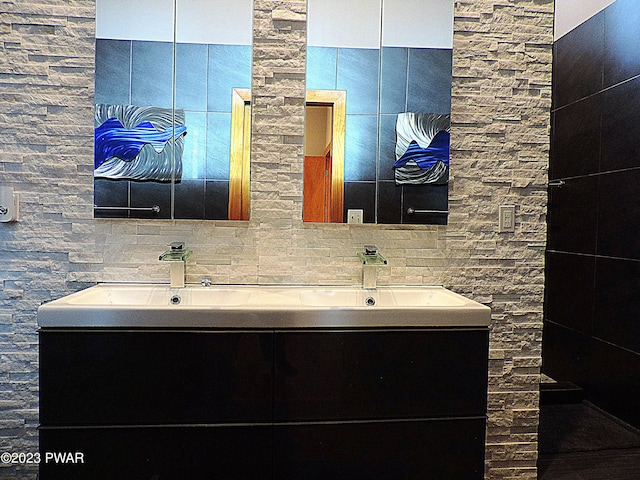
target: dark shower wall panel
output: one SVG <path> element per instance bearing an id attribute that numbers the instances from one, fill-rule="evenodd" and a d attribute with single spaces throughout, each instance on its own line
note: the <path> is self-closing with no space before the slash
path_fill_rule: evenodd
<path id="1" fill-rule="evenodd" d="M 559 108 L 598 92 L 602 89 L 602 78 L 604 47 L 604 10 L 556 41 L 554 47 L 553 84 L 553 108 Z"/>
<path id="2" fill-rule="evenodd" d="M 548 241 L 543 360 L 544 372 L 559 380 L 568 380 L 586 388 L 586 399 L 640 428 L 640 414 L 636 411 L 640 397 L 640 302 L 636 287 L 640 284 L 640 123 L 640 40 L 637 27 L 640 22 L 640 3 L 635 0 L 618 0 L 557 41 L 554 47 L 554 97 L 550 165 L 550 180 L 564 180 L 563 188 L 550 188 L 548 210 Z"/>
<path id="3" fill-rule="evenodd" d="M 640 260 L 640 167 L 631 170 L 621 171 L 603 174 L 599 176 L 599 181 L 597 239 L 597 255 L 632 260 Z M 640 136 L 635 140 L 640 144 Z"/>
<path id="4" fill-rule="evenodd" d="M 640 262 L 630 261 L 622 259 L 598 258 L 596 262 L 596 279 L 594 305 L 594 318 L 593 335 L 597 338 L 640 354 L 640 296 L 637 289 L 640 284 Z"/>
<path id="5" fill-rule="evenodd" d="M 640 426 L 640 411 L 638 407 L 640 400 L 640 355 L 604 341 L 594 340 L 591 354 L 591 365 L 589 382 L 588 399 L 601 408 L 630 424 L 636 427 Z"/>
<path id="6" fill-rule="evenodd" d="M 559 109 L 552 114 L 553 127 L 551 147 L 551 159 L 549 173 L 549 179 L 580 176 L 598 173 L 600 168 L 600 145 L 601 111 L 602 95 L 598 94 L 581 100 Z"/>
<path id="7" fill-rule="evenodd" d="M 549 194 L 548 215 L 548 225 L 549 235 L 547 248 L 551 250 L 594 255 L 596 250 L 597 214 L 597 200 L 598 176 L 583 176 L 563 179 L 566 183 L 563 188 L 550 190 Z"/>
<path id="8" fill-rule="evenodd" d="M 548 320 L 586 335 L 591 335 L 593 323 L 593 307 L 595 264 L 595 257 L 558 252 L 547 252 L 546 257 L 547 272 L 546 281 L 546 309 L 545 318 Z"/>
<path id="9" fill-rule="evenodd" d="M 640 35 L 638 35 L 638 25 L 640 25 L 640 3 L 636 0 L 617 0 L 605 10 L 605 42 L 606 48 L 604 60 L 604 87 L 608 87 L 640 74 Z"/>
<path id="10" fill-rule="evenodd" d="M 593 352 L 593 338 L 589 336 L 547 320 L 544 325 L 543 336 L 543 372 L 560 381 L 570 381 L 582 387 L 588 392 L 590 384 L 590 375 L 591 356 Z"/>
<path id="11" fill-rule="evenodd" d="M 640 76 L 616 86 L 603 92 L 602 113 L 601 121 L 602 125 L 601 136 L 602 140 L 601 159 L 601 171 L 605 172 L 622 169 L 640 167 L 640 115 Z"/>

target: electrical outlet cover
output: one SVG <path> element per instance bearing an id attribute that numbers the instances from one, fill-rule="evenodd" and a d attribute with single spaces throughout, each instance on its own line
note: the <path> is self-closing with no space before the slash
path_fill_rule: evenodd
<path id="1" fill-rule="evenodd" d="M 499 232 L 504 233 L 515 232 L 515 205 L 503 205 L 499 207 Z"/>
<path id="2" fill-rule="evenodd" d="M 363 210 L 361 209 L 348 209 L 347 214 L 347 223 L 352 224 L 362 224 L 363 222 Z"/>

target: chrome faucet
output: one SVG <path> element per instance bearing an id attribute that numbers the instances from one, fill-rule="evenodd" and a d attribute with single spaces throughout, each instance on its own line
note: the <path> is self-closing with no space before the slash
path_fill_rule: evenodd
<path id="1" fill-rule="evenodd" d="M 377 247 L 373 245 L 364 245 L 364 252 L 358 252 L 358 256 L 361 260 L 363 264 L 363 288 L 368 289 L 375 289 L 377 285 L 377 267 L 381 265 L 387 265 L 387 261 L 378 251 Z"/>
<path id="2" fill-rule="evenodd" d="M 170 262 L 170 286 L 173 288 L 181 288 L 185 286 L 185 261 L 192 253 L 192 251 L 184 249 L 184 242 L 174 242 L 169 245 L 169 249 L 159 256 L 159 260 Z"/>

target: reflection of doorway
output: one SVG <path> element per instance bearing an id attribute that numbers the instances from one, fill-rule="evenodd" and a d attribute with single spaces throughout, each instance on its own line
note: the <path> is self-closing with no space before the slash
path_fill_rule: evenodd
<path id="1" fill-rule="evenodd" d="M 332 131 L 333 109 L 331 105 L 307 105 L 305 113 L 305 122 L 304 186 L 304 209 L 303 216 L 305 222 L 330 222 L 332 158 Z"/>
<path id="2" fill-rule="evenodd" d="M 342 223 L 344 203 L 344 152 L 346 109 L 346 92 L 331 90 L 309 90 L 306 95 L 307 119 L 305 137 L 322 131 L 324 145 L 318 155 L 307 155 L 305 147 L 304 182 L 304 221 Z M 250 209 L 250 150 L 251 94 L 250 89 L 233 89 L 232 99 L 229 198 L 228 219 L 233 220 L 248 220 Z M 322 112 L 320 116 L 314 119 L 314 112 Z"/>
<path id="3" fill-rule="evenodd" d="M 343 222 L 344 188 L 344 150 L 346 99 L 346 92 L 327 90 L 308 90 L 306 99 L 305 150 L 304 173 L 304 202 L 303 221 L 308 222 L 330 222 L 339 223 Z"/>
<path id="4" fill-rule="evenodd" d="M 249 89 L 232 89 L 231 135 L 228 218 L 228 220 L 248 220 L 250 209 L 250 141 L 251 119 L 251 93 Z"/>

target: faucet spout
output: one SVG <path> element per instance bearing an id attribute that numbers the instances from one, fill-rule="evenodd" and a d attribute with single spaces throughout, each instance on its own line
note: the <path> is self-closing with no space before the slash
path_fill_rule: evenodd
<path id="1" fill-rule="evenodd" d="M 185 250 L 183 242 L 175 242 L 169 245 L 170 249 L 159 256 L 159 260 L 170 262 L 170 286 L 173 288 L 183 288 L 185 285 L 185 265 L 186 259 L 192 254 L 192 250 Z"/>
<path id="2" fill-rule="evenodd" d="M 377 266 L 386 265 L 387 261 L 378 251 L 377 247 L 373 245 L 365 245 L 364 252 L 358 252 L 358 256 L 362 262 L 363 266 L 363 289 L 375 289 L 377 285 Z"/>
<path id="3" fill-rule="evenodd" d="M 363 267 L 363 289 L 375 289 L 377 286 L 377 267 L 374 265 L 368 265 L 364 264 Z"/>

